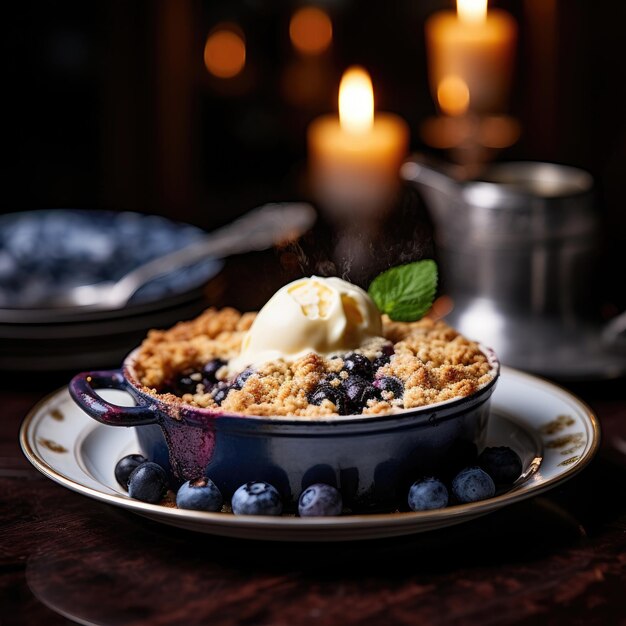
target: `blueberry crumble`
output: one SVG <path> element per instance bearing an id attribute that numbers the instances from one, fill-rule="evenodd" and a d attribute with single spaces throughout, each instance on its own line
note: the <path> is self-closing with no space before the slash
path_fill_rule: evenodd
<path id="1" fill-rule="evenodd" d="M 364 291 L 341 280 L 312 277 L 288 285 L 279 291 L 259 313 L 240 313 L 233 309 L 209 309 L 194 320 L 180 323 L 168 330 L 151 330 L 135 356 L 135 375 L 147 391 L 173 401 L 178 398 L 189 405 L 229 412 L 274 417 L 289 416 L 313 419 L 333 415 L 375 415 L 423 406 L 471 394 L 491 380 L 495 374 L 487 357 L 476 343 L 467 339 L 443 322 L 424 318 L 414 322 L 399 322 L 379 313 Z"/>

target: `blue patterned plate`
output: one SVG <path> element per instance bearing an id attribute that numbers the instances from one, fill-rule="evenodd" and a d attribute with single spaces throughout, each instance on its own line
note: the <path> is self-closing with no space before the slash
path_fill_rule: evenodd
<path id="1" fill-rule="evenodd" d="M 13 312 L 14 322 L 28 321 L 29 317 L 20 317 L 25 309 L 37 309 L 40 303 L 74 286 L 116 280 L 144 262 L 182 248 L 206 234 L 196 227 L 171 221 L 162 217 L 129 212 L 54 209 L 8 214 L 0 217 L 0 308 L 3 312 L 2 322 Z M 185 294 L 198 288 L 218 272 L 223 263 L 213 258 L 154 280 L 142 287 L 130 300 L 129 306 L 149 305 Z"/>

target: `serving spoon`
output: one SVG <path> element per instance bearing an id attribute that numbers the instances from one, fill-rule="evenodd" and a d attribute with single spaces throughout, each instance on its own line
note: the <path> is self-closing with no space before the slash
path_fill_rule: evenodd
<path id="1" fill-rule="evenodd" d="M 208 257 L 222 258 L 239 253 L 263 250 L 277 244 L 294 240 L 306 232 L 315 223 L 316 213 L 310 205 L 302 203 L 275 203 L 264 205 L 249 212 L 228 225 L 218 229 L 181 249 L 153 259 L 135 268 L 116 281 L 110 281 L 93 284 L 76 286 L 48 300 L 44 304 L 48 306 L 61 308 L 78 307 L 91 310 L 105 310 L 122 308 L 139 288 L 154 279 L 179 269 L 190 266 Z"/>

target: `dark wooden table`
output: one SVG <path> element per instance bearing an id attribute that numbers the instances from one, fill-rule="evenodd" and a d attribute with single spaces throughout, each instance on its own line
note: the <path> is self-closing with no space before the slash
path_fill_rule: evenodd
<path id="1" fill-rule="evenodd" d="M 472 625 L 509 624 L 626 625 L 626 383 L 617 381 L 572 387 L 598 414 L 604 431 L 601 453 L 579 476 L 544 495 L 509 507 L 481 519 L 448 529 L 390 540 L 336 544 L 278 544 L 231 540 L 170 528 L 71 492 L 43 477 L 24 458 L 18 444 L 18 430 L 23 417 L 36 401 L 67 379 L 37 375 L 1 376 L 0 393 L 0 625 L 114 624 L 306 625 L 468 624 Z"/>

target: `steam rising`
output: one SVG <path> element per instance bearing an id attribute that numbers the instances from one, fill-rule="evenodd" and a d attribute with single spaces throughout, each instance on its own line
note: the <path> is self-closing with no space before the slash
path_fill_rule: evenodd
<path id="1" fill-rule="evenodd" d="M 314 231 L 299 241 L 288 245 L 287 249 L 296 260 L 302 275 L 336 276 L 367 289 L 374 277 L 389 268 L 424 258 L 433 258 L 434 254 L 431 223 L 420 197 L 413 188 L 405 187 L 394 208 L 381 220 L 366 220 L 363 216 L 359 216 L 346 226 L 333 225 L 320 221 Z"/>

